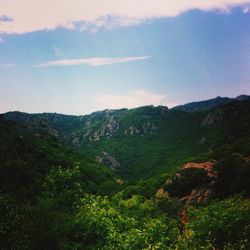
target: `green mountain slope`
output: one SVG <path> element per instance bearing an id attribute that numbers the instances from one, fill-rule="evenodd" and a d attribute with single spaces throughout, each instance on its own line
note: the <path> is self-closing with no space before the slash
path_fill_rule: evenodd
<path id="1" fill-rule="evenodd" d="M 249 194 L 250 158 L 250 100 L 236 100 L 225 105 L 197 112 L 186 112 L 178 110 L 169 110 L 165 107 L 154 107 L 150 106 L 129 110 L 102 111 L 86 116 L 69 116 L 54 114 L 28 114 L 17 112 L 8 113 L 0 117 L 0 249 L 127 249 L 188 249 L 249 249 L 250 245 L 249 237 L 250 211 Z M 119 173 L 125 179 L 125 184 L 115 179 Z M 190 161 L 209 161 L 201 164 L 195 163 L 181 164 Z M 98 161 L 109 166 L 109 168 L 97 163 Z"/>
<path id="2" fill-rule="evenodd" d="M 0 116 L 0 216 L 0 249 L 54 249 L 62 223 L 66 223 L 69 214 L 75 207 L 77 201 L 87 193 L 99 195 L 109 195 L 114 192 L 119 188 L 114 175 L 108 168 L 86 157 L 81 153 L 64 144 L 60 139 L 50 134 L 44 129 L 22 126 L 11 121 L 7 121 L 3 116 Z"/>
<path id="3" fill-rule="evenodd" d="M 102 163 L 108 165 L 111 169 L 115 169 L 123 178 L 134 179 L 149 177 L 164 171 L 174 169 L 179 165 L 191 158 L 197 158 L 197 156 L 207 152 L 213 150 L 219 146 L 229 143 L 233 143 L 236 137 L 238 142 L 240 139 L 247 140 L 249 133 L 249 113 L 248 115 L 249 101 L 243 98 L 243 101 L 231 101 L 227 104 L 203 111 L 195 112 L 186 112 L 174 109 L 169 110 L 165 107 L 157 107 L 149 106 L 128 110 L 124 109 L 120 110 L 107 110 L 84 116 L 71 116 L 43 113 L 45 114 L 29 114 L 14 112 L 5 114 L 6 118 L 28 126 L 34 129 L 43 127 L 42 128 L 50 133 L 57 135 L 67 143 Z"/>
<path id="4" fill-rule="evenodd" d="M 114 176 L 108 168 L 104 167 L 84 156 L 70 147 L 64 144 L 61 140 L 54 136 L 47 133 L 46 131 L 37 129 L 35 130 L 19 125 L 0 117 L 0 131 L 1 135 L 0 140 L 0 191 L 12 194 L 16 197 L 31 199 L 41 192 L 41 184 L 50 172 L 59 168 L 64 169 L 70 169 L 77 165 L 81 172 L 83 181 L 87 191 L 93 193 L 97 193 L 99 189 L 99 185 L 114 178 Z"/>

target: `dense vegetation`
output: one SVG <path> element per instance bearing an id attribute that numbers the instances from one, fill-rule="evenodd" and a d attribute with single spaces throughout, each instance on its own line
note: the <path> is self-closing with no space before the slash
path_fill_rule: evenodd
<path id="1" fill-rule="evenodd" d="M 129 111 L 121 110 L 114 116 L 119 123 L 119 132 L 113 136 L 90 142 L 88 141 L 73 148 L 65 144 L 73 134 L 83 133 L 82 122 L 89 122 L 89 117 L 79 118 L 50 114 L 37 118 L 28 115 L 22 116 L 22 121 L 14 115 L 16 123 L 0 117 L 0 249 L 164 249 L 250 249 L 250 158 L 250 101 L 235 101 L 223 106 L 197 112 L 170 111 L 162 108 L 145 107 Z M 94 161 L 96 154 L 105 150 L 120 160 L 123 169 L 115 172 Z M 217 160 L 213 171 L 217 176 L 211 179 L 203 169 L 179 169 L 182 163 L 190 161 L 206 161 L 211 159 Z M 205 190 L 212 187 L 212 195 L 204 202 L 185 205 L 183 198 L 189 195 L 194 190 Z M 147 133 L 123 134 L 130 124 L 139 129 L 149 120 L 157 129 Z M 106 119 L 102 112 L 93 114 L 91 125 L 99 127 Z M 124 179 L 128 177 L 123 185 L 117 181 L 120 173 Z M 183 222 L 183 210 L 186 216 Z M 48 122 L 47 117 L 53 117 Z M 57 132 L 50 130 L 57 128 Z"/>
<path id="2" fill-rule="evenodd" d="M 53 222 L 49 217 L 58 216 L 57 212 L 57 208 L 62 208 L 65 204 L 65 214 L 68 209 L 73 206 L 75 197 L 80 197 L 87 192 L 88 193 L 103 195 L 112 193 L 117 187 L 113 173 L 108 169 L 83 156 L 82 154 L 73 150 L 69 147 L 65 145 L 57 138 L 48 134 L 43 131 L 33 131 L 10 122 L 1 117 L 0 120 L 0 191 L 1 217 L 0 238 L 1 246 L 9 248 L 15 241 L 21 240 L 21 229 L 26 230 L 33 226 L 39 226 L 39 220 L 42 224 L 47 222 L 51 227 Z M 43 198 L 46 192 L 46 202 Z M 38 230 L 47 230 L 45 227 Z M 37 213 L 38 217 L 32 217 Z M 27 223 L 31 223 L 28 227 Z"/>
<path id="3" fill-rule="evenodd" d="M 187 112 L 177 109 L 168 110 L 166 107 L 158 107 L 148 106 L 130 110 L 123 109 L 119 110 L 107 110 L 84 116 L 71 116 L 45 113 L 43 114 L 29 114 L 14 112 L 5 114 L 6 118 L 17 122 L 23 125 L 27 125 L 33 128 L 42 127 L 49 131 L 54 130 L 63 141 L 73 146 L 94 159 L 103 152 L 106 152 L 120 163 L 120 167 L 116 169 L 119 175 L 123 178 L 136 181 L 168 172 L 172 169 L 188 160 L 196 159 L 201 155 L 216 150 L 223 145 L 230 145 L 235 144 L 235 147 L 242 145 L 248 147 L 249 143 L 240 143 L 241 140 L 245 141 L 249 137 L 248 132 L 250 100 L 236 101 L 221 98 L 219 102 L 216 99 L 208 103 L 220 103 L 226 102 L 223 106 L 216 106 L 212 105 L 213 109 L 206 109 L 199 112 Z M 198 107 L 202 104 L 198 102 Z"/>

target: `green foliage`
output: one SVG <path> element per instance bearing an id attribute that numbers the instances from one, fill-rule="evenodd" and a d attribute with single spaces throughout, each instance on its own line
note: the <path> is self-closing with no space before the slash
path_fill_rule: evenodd
<path id="1" fill-rule="evenodd" d="M 165 176 L 164 178 L 160 177 L 156 178 L 152 178 L 144 180 L 141 180 L 137 182 L 132 182 L 125 186 L 122 191 L 123 197 L 124 199 L 130 198 L 134 195 L 139 195 L 149 199 L 154 196 L 159 188 L 160 183 L 164 182 L 165 180 Z"/>
<path id="2" fill-rule="evenodd" d="M 221 201 L 216 201 L 205 207 L 201 208 L 190 209 L 189 212 L 190 222 L 186 225 L 187 233 L 191 234 L 190 240 L 195 242 L 202 246 L 202 245 L 206 246 L 208 243 L 213 246 L 217 249 L 249 249 L 250 245 L 250 204 L 249 200 L 245 200 L 240 196 L 235 196 L 235 197 Z"/>
<path id="3" fill-rule="evenodd" d="M 250 193 L 249 186 L 249 161 L 243 158 L 250 156 L 249 115 L 250 102 L 236 102 L 222 107 L 224 116 L 220 123 L 209 126 L 201 126 L 202 120 L 214 110 L 190 113 L 178 111 L 168 111 L 150 106 L 137 109 L 116 111 L 114 115 L 119 123 L 119 130 L 115 136 L 90 143 L 83 143 L 78 149 L 83 150 L 85 155 L 62 143 L 60 139 L 47 132 L 55 127 L 66 142 L 72 142 L 76 135 L 83 135 L 88 129 L 85 125 L 88 121 L 91 130 L 99 129 L 106 120 L 106 111 L 94 113 L 90 116 L 77 117 L 52 114 L 33 115 L 19 114 L 23 124 L 30 127 L 23 127 L 0 118 L 0 249 L 7 249 L 122 249 L 134 250 L 149 249 L 175 250 L 190 249 L 250 249 L 250 204 L 248 198 Z M 203 170 L 183 170 L 181 178 L 173 178 L 176 171 L 176 167 L 187 161 L 205 161 L 211 157 L 220 161 L 217 167 L 218 177 L 215 187 L 216 197 L 222 199 L 188 210 L 188 224 L 181 224 L 181 213 L 183 205 L 179 197 L 187 195 L 190 190 L 202 187 L 211 181 Z M 98 164 L 86 156 L 94 157 L 102 151 L 107 151 L 113 156 L 117 158 L 123 167 L 120 171 L 123 177 L 128 177 L 123 185 L 118 185 L 115 180 L 115 175 L 108 169 Z M 125 135 L 123 131 L 131 125 L 141 128 L 148 122 L 153 122 L 157 129 L 153 133 Z M 163 187 L 169 192 L 157 198 L 155 194 L 168 177 L 174 180 Z M 242 196 L 227 197 L 243 192 Z M 45 117 L 48 121 L 36 121 Z"/>
<path id="4" fill-rule="evenodd" d="M 168 110 L 163 107 L 157 107 L 149 106 L 128 110 L 124 109 L 111 111 L 107 110 L 96 112 L 86 116 L 67 116 L 63 115 L 46 113 L 42 114 L 28 114 L 15 112 L 4 114 L 8 119 L 17 121 L 22 124 L 32 124 L 46 121 L 47 124 L 43 130 L 56 129 L 60 137 L 66 142 L 73 145 L 86 154 L 94 158 L 104 150 L 116 158 L 121 164 L 122 168 L 118 170 L 122 178 L 139 181 L 142 178 L 147 178 L 156 176 L 167 171 L 175 170 L 181 164 L 190 159 L 204 159 L 208 156 L 213 155 L 215 159 L 220 159 L 223 154 L 223 149 L 228 148 L 233 151 L 250 155 L 250 116 L 249 112 L 250 108 L 250 100 L 232 102 L 231 99 L 227 105 L 217 106 L 220 102 L 224 103 L 223 99 L 215 99 L 217 105 L 211 109 L 202 111 L 192 112 L 186 112 L 174 109 Z M 95 134 L 100 134 L 110 121 L 111 118 L 117 122 L 119 128 L 110 136 L 101 136 L 98 141 L 94 140 L 89 141 L 89 136 Z M 141 131 L 132 135 L 124 132 L 131 126 Z M 154 125 L 154 129 L 145 132 L 145 127 L 148 124 Z M 207 117 L 211 118 L 211 124 L 204 124 L 203 122 Z M 214 114 L 220 114 L 220 119 L 216 120 L 212 120 Z M 206 102 L 201 103 L 207 108 Z M 36 129 L 42 127 L 40 126 L 35 126 Z M 221 153 L 217 150 L 221 147 Z"/>
<path id="5" fill-rule="evenodd" d="M 75 245 L 84 246 L 88 249 L 164 249 L 167 245 L 171 245 L 176 241 L 178 234 L 178 230 L 176 221 L 168 218 L 158 212 L 155 207 L 153 201 L 147 200 L 139 196 L 134 196 L 127 200 L 121 200 L 119 196 L 117 196 L 110 200 L 106 197 L 102 198 L 102 197 L 86 195 L 81 201 L 73 223 L 69 240 Z M 80 228 L 82 233 L 79 234 L 79 229 Z"/>
<path id="6" fill-rule="evenodd" d="M 101 190 L 103 195 L 107 194 L 105 190 L 102 190 L 102 186 L 109 181 L 113 183 L 112 189 L 114 193 L 117 186 L 114 176 L 109 169 L 94 162 L 85 157 L 80 153 L 63 144 L 60 140 L 42 131 L 41 134 L 34 133 L 26 128 L 17 125 L 0 118 L 0 130 L 1 134 L 0 141 L 0 247 L 7 249 L 57 249 L 59 245 L 60 239 L 67 227 L 68 219 L 78 201 L 86 192 L 91 193 L 97 193 Z"/>
<path id="7" fill-rule="evenodd" d="M 234 154 L 229 156 L 224 156 L 224 158 L 217 164 L 216 169 L 218 172 L 218 180 L 216 184 L 216 196 L 222 198 L 228 197 L 230 195 L 236 194 L 242 192 L 244 192 L 246 196 L 250 197 L 250 161 L 245 159 L 244 158 L 244 157 L 238 154 Z"/>
<path id="8" fill-rule="evenodd" d="M 156 200 L 156 202 L 157 208 L 169 217 L 174 218 L 179 218 L 181 213 L 182 206 L 181 201 L 177 198 L 173 198 L 167 197 L 169 198 Z"/>

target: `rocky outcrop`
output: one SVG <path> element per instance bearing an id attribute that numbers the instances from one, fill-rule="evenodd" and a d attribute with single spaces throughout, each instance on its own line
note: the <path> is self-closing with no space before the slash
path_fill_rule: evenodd
<path id="1" fill-rule="evenodd" d="M 157 130 L 157 128 L 154 124 L 153 122 L 149 122 L 149 120 L 146 124 L 145 122 L 142 127 L 143 129 L 144 134 L 150 133 L 154 133 L 152 132 Z"/>
<path id="2" fill-rule="evenodd" d="M 118 170 L 121 166 L 121 165 L 114 157 L 110 155 L 106 152 L 102 152 L 101 154 L 96 157 L 96 161 L 108 167 L 112 170 L 114 171 Z"/>
<path id="3" fill-rule="evenodd" d="M 119 185 L 123 185 L 124 184 L 124 180 L 120 179 L 116 179 L 116 183 Z"/>
<path id="4" fill-rule="evenodd" d="M 149 121 L 142 124 L 142 125 L 137 127 L 132 125 L 129 128 L 124 131 L 124 134 L 129 135 L 133 135 L 131 136 L 138 134 L 142 135 L 149 134 L 153 134 L 153 132 L 157 130 L 157 129 L 156 125 L 152 122 Z"/>
<path id="5" fill-rule="evenodd" d="M 217 173 L 214 169 L 214 166 L 218 163 L 214 159 L 203 163 L 189 162 L 183 165 L 176 174 L 174 178 L 168 179 L 163 187 L 158 191 L 159 193 L 161 189 L 161 194 L 169 194 L 170 197 L 175 196 L 179 197 L 183 204 L 184 208 L 194 204 L 201 204 L 209 200 L 213 192 L 215 182 L 217 178 Z M 180 189 L 180 185 L 182 186 Z"/>
<path id="6" fill-rule="evenodd" d="M 210 198 L 212 193 L 212 188 L 210 188 L 206 187 L 206 188 L 197 189 L 193 189 L 190 194 L 181 198 L 181 200 L 183 203 L 185 208 L 189 207 L 190 205 L 201 204 L 206 202 L 209 201 Z"/>
<path id="7" fill-rule="evenodd" d="M 115 119 L 114 115 L 109 116 L 108 114 L 106 117 L 107 121 L 106 123 L 102 125 L 102 126 L 98 132 L 99 132 L 99 137 L 107 137 L 109 138 L 115 135 L 115 134 L 118 130 L 119 128 L 119 124 Z"/>
<path id="8" fill-rule="evenodd" d="M 207 175 L 212 178 L 213 178 L 217 177 L 217 173 L 215 172 L 214 171 L 214 165 L 218 162 L 214 160 L 210 160 L 212 161 L 203 162 L 205 163 L 200 163 L 190 162 L 185 164 L 181 169 L 181 170 L 188 169 L 202 169 L 206 171 L 207 171 Z"/>
<path id="9" fill-rule="evenodd" d="M 141 133 L 140 132 L 140 130 L 133 126 L 131 126 L 123 132 L 125 133 L 123 134 L 133 135 Z"/>
<path id="10" fill-rule="evenodd" d="M 97 126 L 92 129 L 88 129 L 85 135 L 88 134 L 84 137 L 86 138 L 88 136 L 88 138 L 90 142 L 94 141 L 98 141 L 102 138 L 106 138 L 108 139 L 112 137 L 116 134 L 119 129 L 119 124 L 114 115 L 114 111 L 110 110 L 106 110 L 104 111 L 105 115 L 105 120 L 100 125 L 102 126 Z M 89 121 L 88 120 L 87 127 L 89 127 L 91 126 L 91 122 Z"/>
<path id="11" fill-rule="evenodd" d="M 189 162 L 183 165 L 176 174 L 174 178 L 167 180 L 162 188 L 157 191 L 156 196 L 156 200 L 161 200 L 171 198 L 178 197 L 182 203 L 182 209 L 180 215 L 181 219 L 181 223 L 180 227 L 182 231 L 183 231 L 188 220 L 187 214 L 187 210 L 190 205 L 197 205 L 202 204 L 210 200 L 212 196 L 215 187 L 216 179 L 218 178 L 217 173 L 214 169 L 214 166 L 218 163 L 214 159 L 203 163 Z M 182 188 L 179 188 L 181 184 Z"/>

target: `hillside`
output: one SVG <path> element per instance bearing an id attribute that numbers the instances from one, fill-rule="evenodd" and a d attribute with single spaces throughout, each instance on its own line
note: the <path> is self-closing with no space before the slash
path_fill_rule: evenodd
<path id="1" fill-rule="evenodd" d="M 26 247 L 30 239 L 23 239 L 29 230 L 30 237 L 46 237 L 44 243 L 41 238 L 37 240 L 36 246 L 30 245 L 29 249 L 37 248 L 41 242 L 41 249 L 47 248 L 52 249 L 53 245 L 47 236 L 53 232 L 53 224 L 56 224 L 65 212 L 64 216 L 76 206 L 75 202 L 86 193 L 100 195 L 109 195 L 119 189 L 115 176 L 109 169 L 86 157 L 65 144 L 55 136 L 42 129 L 26 127 L 5 119 L 1 115 L 0 120 L 0 207 L 1 205 L 0 214 L 1 218 L 0 225 L 0 243 L 1 249 L 23 248 L 23 243 Z"/>
<path id="2" fill-rule="evenodd" d="M 176 109 L 169 109 L 161 106 L 157 107 L 149 106 L 128 110 L 124 109 L 120 110 L 106 110 L 83 116 L 71 116 L 45 113 L 43 114 L 28 114 L 17 112 L 13 112 L 5 114 L 5 118 L 29 126 L 30 129 L 42 129 L 61 138 L 62 140 L 87 155 L 108 166 L 124 178 L 134 179 L 145 178 L 164 171 L 174 169 L 185 161 L 190 158 L 195 158 L 203 153 L 210 152 L 219 145 L 230 143 L 234 140 L 234 138 L 247 140 L 249 133 L 248 125 L 244 125 L 244 129 L 241 128 L 243 124 L 249 124 L 249 116 L 248 111 L 249 105 L 249 101 L 244 97 L 242 101 L 235 100 L 223 105 L 206 110 L 197 112 L 187 112 Z"/>
<path id="3" fill-rule="evenodd" d="M 79 153 L 63 143 L 61 140 L 43 130 L 38 129 L 34 131 L 24 126 L 22 126 L 6 120 L 2 117 L 0 117 L 0 127 L 1 135 L 0 142 L 1 156 L 0 160 L 1 164 L 0 184 L 2 192 L 7 192 L 21 198 L 32 198 L 41 191 L 39 187 L 48 173 L 59 168 L 65 169 L 72 168 L 77 165 L 80 169 L 83 175 L 90 176 L 84 180 L 86 188 L 89 192 L 96 193 L 98 190 L 97 185 L 109 180 L 114 177 L 111 171 Z"/>
<path id="4" fill-rule="evenodd" d="M 243 98 L 204 111 L 188 112 L 160 107 L 148 106 L 130 110 L 107 110 L 84 116 L 69 116 L 57 114 L 29 114 L 17 112 L 6 113 L 0 117 L 0 218 L 0 243 L 1 249 L 130 249 L 188 249 L 249 249 L 250 206 L 249 202 L 250 192 L 249 180 L 250 176 L 250 101 Z"/>

